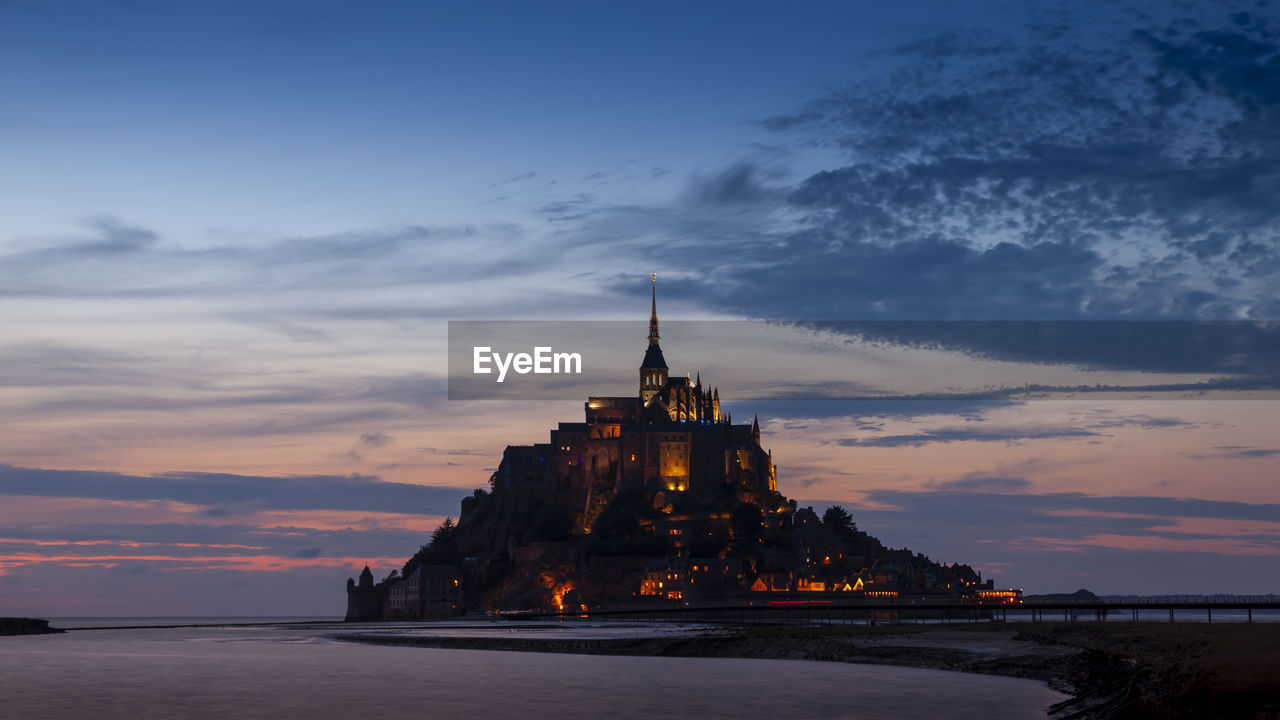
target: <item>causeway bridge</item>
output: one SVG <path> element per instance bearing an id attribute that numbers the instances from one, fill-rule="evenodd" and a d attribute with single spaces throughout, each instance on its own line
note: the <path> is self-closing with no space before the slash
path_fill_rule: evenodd
<path id="1" fill-rule="evenodd" d="M 663 606 L 514 613 L 507 617 L 530 619 L 580 619 L 625 621 L 787 625 L 970 622 L 1021 620 L 1035 622 L 1058 621 L 1165 621 L 1214 622 L 1215 612 L 1220 622 L 1230 616 L 1237 621 L 1254 622 L 1255 611 L 1280 620 L 1280 599 L 1271 596 L 1224 599 L 1168 598 L 1071 602 L 1065 601 L 980 602 L 936 599 L 905 599 L 861 601 L 814 599 L 752 599 L 752 603 Z"/>

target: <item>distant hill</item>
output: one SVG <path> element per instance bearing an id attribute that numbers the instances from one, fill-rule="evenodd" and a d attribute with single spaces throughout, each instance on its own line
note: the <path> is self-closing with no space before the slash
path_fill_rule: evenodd
<path id="1" fill-rule="evenodd" d="M 44 619 L 30 618 L 0 617 L 0 636 L 11 635 L 46 634 L 65 632 L 62 630 L 49 627 L 49 621 Z"/>
<path id="2" fill-rule="evenodd" d="M 1085 603 L 1099 602 L 1102 600 L 1093 593 L 1085 589 L 1080 589 L 1072 593 L 1058 593 L 1046 594 L 1024 595 L 1023 600 L 1024 602 Z"/>

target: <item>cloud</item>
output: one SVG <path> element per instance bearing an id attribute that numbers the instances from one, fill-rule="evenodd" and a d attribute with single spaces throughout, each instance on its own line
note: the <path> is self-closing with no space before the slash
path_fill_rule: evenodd
<path id="1" fill-rule="evenodd" d="M 330 333 L 313 326 L 289 322 L 274 317 L 268 314 L 256 312 L 233 312 L 226 315 L 229 320 L 247 325 L 263 328 L 299 342 L 326 342 L 332 339 Z"/>
<path id="2" fill-rule="evenodd" d="M 224 507 L 253 502 L 258 508 L 276 510 L 332 510 L 409 513 L 425 515 L 456 514 L 460 499 L 470 493 L 471 488 L 432 486 L 386 482 L 367 476 L 307 476 L 285 477 L 236 475 L 213 473 L 171 473 L 147 476 L 138 476 L 109 472 L 38 469 L 0 465 L 0 494 L 47 497 L 94 498 L 113 500 L 167 500 L 212 507 Z"/>
<path id="3" fill-rule="evenodd" d="M 1134 370 L 1175 373 L 1214 373 L 1255 376 L 1259 382 L 1275 382 L 1278 378 L 1275 368 L 1280 367 L 1280 330 L 1275 323 L 1240 321 L 1074 321 L 853 321 L 795 322 L 793 326 L 861 338 L 868 342 L 964 354 L 984 359 L 1012 362 L 1076 366 L 1094 370 Z"/>
<path id="4" fill-rule="evenodd" d="M 62 525 L 45 522 L 0 524 L 0 557 L 24 553 L 63 557 L 90 557 L 103 555 L 149 557 L 161 555 L 173 559 L 214 555 L 220 556 L 318 558 L 324 555 L 372 557 L 408 553 L 418 546 L 427 532 L 381 527 L 326 529 L 307 527 L 302 517 L 299 523 L 286 526 L 266 526 L 232 523 L 205 524 L 195 523 L 89 523 Z"/>
<path id="5" fill-rule="evenodd" d="M 589 209 L 595 199 L 591 193 L 579 193 L 568 199 L 558 200 L 544 204 L 538 209 L 539 213 L 548 217 L 548 219 L 557 221 L 578 220 L 588 217 L 590 213 Z"/>
<path id="6" fill-rule="evenodd" d="M 913 39 L 893 47 L 889 53 L 916 58 L 927 58 L 938 59 L 987 56 L 1007 53 L 1011 42 L 1009 38 L 996 35 L 989 35 L 975 31 L 970 33 L 946 32 L 922 38 Z"/>
<path id="7" fill-rule="evenodd" d="M 145 431 L 151 439 L 195 432 L 206 438 L 346 432 L 362 426 L 402 423 L 446 403 L 443 378 L 420 374 L 358 376 L 319 368 L 306 373 L 292 371 L 283 375 L 260 370 L 263 359 L 249 354 L 221 355 L 212 347 L 206 353 L 167 355 L 162 347 L 103 349 L 36 343 L 13 342 L 0 349 L 0 387 L 24 388 L 28 392 L 8 394 L 3 403 L 5 418 L 116 417 L 125 411 L 137 417 L 161 417 Z M 392 435 L 374 432 L 352 449 L 373 449 L 369 443 L 391 443 Z M 93 432 L 94 444 L 122 434 L 104 426 Z M 243 372 L 247 363 L 254 371 Z"/>
<path id="8" fill-rule="evenodd" d="M 1260 15 L 1243 24 L 1211 7 L 1188 20 L 1168 23 L 1118 11 L 1106 22 L 1071 10 L 1015 39 L 959 32 L 901 43 L 884 57 L 897 64 L 876 78 L 857 81 L 762 122 L 763 128 L 799 146 L 831 148 L 841 154 L 838 162 L 785 187 L 764 184 L 751 160 L 697 178 L 683 205 L 598 211 L 582 228 L 583 241 L 602 241 L 627 225 L 671 245 L 666 295 L 699 300 L 725 312 L 770 318 L 884 320 L 1275 320 L 1280 314 L 1274 293 L 1280 265 L 1280 142 L 1273 130 L 1280 114 L 1275 91 L 1277 37 Z M 1141 367 L 1216 367 L 1233 361 L 1230 351 L 1206 338 L 1183 353 L 1157 353 L 1143 341 L 1158 328 L 1136 326 L 1133 340 L 1101 347 L 1043 333 L 1019 351 L 1043 359 Z M 955 328 L 921 328 L 987 352 L 1013 351 L 1011 338 L 955 337 Z M 1274 332 L 1258 332 L 1267 352 L 1245 360 L 1257 372 L 1275 358 Z M 643 290 L 621 275 L 608 286 L 621 293 Z M 753 208 L 751 217 L 737 216 L 738 201 Z M 1197 336 L 1174 332 L 1159 341 Z M 1119 336 L 1123 323 L 1104 334 Z"/>
<path id="9" fill-rule="evenodd" d="M 1280 448 L 1256 448 L 1237 446 L 1216 446 L 1212 449 L 1219 451 L 1214 453 L 1192 454 L 1186 456 L 1192 459 L 1254 459 L 1280 456 Z"/>
<path id="10" fill-rule="evenodd" d="M 359 438 L 357 444 L 362 447 L 369 448 L 380 448 L 395 443 L 394 438 L 380 431 L 371 433 L 362 433 Z"/>
<path id="11" fill-rule="evenodd" d="M 977 428 L 951 427 L 910 434 L 873 436 L 865 438 L 848 438 L 837 440 L 836 444 L 847 447 L 919 447 L 924 445 L 960 442 L 1001 442 L 1014 444 L 1022 440 L 1036 440 L 1065 438 L 1098 437 L 1100 433 L 1080 428 Z"/>
<path id="12" fill-rule="evenodd" d="M 0 349 L 0 386 L 21 387 L 52 387 L 112 386 L 127 387 L 134 393 L 140 387 L 177 380 L 181 371 L 142 353 L 79 347 L 67 344 L 44 342 L 6 342 Z"/>
<path id="13" fill-rule="evenodd" d="M 458 456 L 486 456 L 490 454 L 488 451 L 475 449 L 443 448 L 427 447 L 419 447 L 418 451 L 425 454 L 440 454 Z"/>
<path id="14" fill-rule="evenodd" d="M 267 293 L 282 297 L 312 289 L 337 294 L 380 288 L 421 286 L 425 277 L 446 278 L 451 284 L 477 280 L 491 281 L 547 267 L 559 256 L 552 245 L 511 242 L 523 232 L 511 224 L 437 226 L 409 225 L 297 237 L 268 238 L 253 242 L 187 247 L 168 242 L 153 231 L 117 222 L 90 221 L 91 236 L 62 242 L 56 240 L 0 254 L 0 297 L 59 298 L 121 298 L 144 299 L 185 297 L 240 302 Z M 252 303 L 239 302 L 226 312 L 252 320 L 261 314 Z M 255 307 L 245 315 L 244 306 Z"/>
<path id="15" fill-rule="evenodd" d="M 963 478 L 942 482 L 931 482 L 925 485 L 931 490 L 942 491 L 987 492 L 1005 493 L 1025 491 L 1031 487 L 1032 483 L 1024 478 L 1016 477 L 1000 477 L 971 473 Z"/>
<path id="16" fill-rule="evenodd" d="M 128 253 L 146 249 L 158 243 L 158 236 L 153 232 L 145 228 L 129 225 L 111 216 L 102 216 L 87 220 L 86 225 L 97 233 L 97 237 L 62 246 L 61 251 L 94 255 Z"/>
<path id="17" fill-rule="evenodd" d="M 491 183 L 488 187 L 496 187 L 504 185 L 534 178 L 539 174 L 535 171 L 530 171 L 519 174 Z"/>
<path id="18" fill-rule="evenodd" d="M 330 454 L 330 458 L 353 462 L 364 462 L 364 457 L 360 450 L 372 450 L 385 447 L 394 443 L 394 438 L 380 431 L 371 433 L 362 433 L 358 438 L 353 448 L 345 452 Z M 290 433 L 295 432 L 290 429 Z"/>
<path id="19" fill-rule="evenodd" d="M 1202 427 L 1204 423 L 1172 417 L 1161 417 L 1144 414 L 1124 415 L 1118 415 L 1106 408 L 1096 408 L 1089 411 L 1085 420 L 1090 428 L 1099 429 L 1107 429 L 1129 427 L 1137 427 L 1147 429 L 1190 428 Z"/>
<path id="20" fill-rule="evenodd" d="M 690 186 L 691 201 L 701 205 L 720 206 L 728 206 L 758 203 L 772 199 L 778 193 L 762 182 L 763 169 L 757 164 L 747 161 L 740 161 L 708 177 L 694 176 Z"/>

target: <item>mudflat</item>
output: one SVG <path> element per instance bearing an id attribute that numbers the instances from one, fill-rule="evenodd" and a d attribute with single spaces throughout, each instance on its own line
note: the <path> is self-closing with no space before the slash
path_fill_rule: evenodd
<path id="1" fill-rule="evenodd" d="M 848 626 L 756 626 L 719 628 L 700 635 L 625 639 L 546 639 L 486 637 L 412 637 L 358 633 L 334 636 L 348 641 L 419 646 L 524 651 L 700 657 L 748 657 L 887 664 L 1038 679 L 1073 697 L 1054 707 L 1051 717 L 1075 720 L 1105 718 L 1280 718 L 1280 623 L 1020 623 L 986 622 L 969 624 Z"/>

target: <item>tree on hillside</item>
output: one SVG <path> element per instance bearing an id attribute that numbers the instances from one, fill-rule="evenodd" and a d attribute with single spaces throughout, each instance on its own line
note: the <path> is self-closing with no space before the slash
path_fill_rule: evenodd
<path id="1" fill-rule="evenodd" d="M 856 530 L 851 514 L 839 505 L 831 505 L 823 514 L 823 522 L 837 532 Z"/>
<path id="2" fill-rule="evenodd" d="M 430 543 L 421 546 L 417 552 L 408 560 L 401 571 L 401 577 L 408 577 L 419 565 L 438 563 L 450 563 L 455 561 L 453 549 L 457 535 L 458 529 L 451 517 L 446 517 L 442 524 L 433 531 Z"/>
<path id="3" fill-rule="evenodd" d="M 442 524 L 433 531 L 431 544 L 433 547 L 438 546 L 442 547 L 452 541 L 456 533 L 456 526 L 451 517 L 446 517 Z"/>

